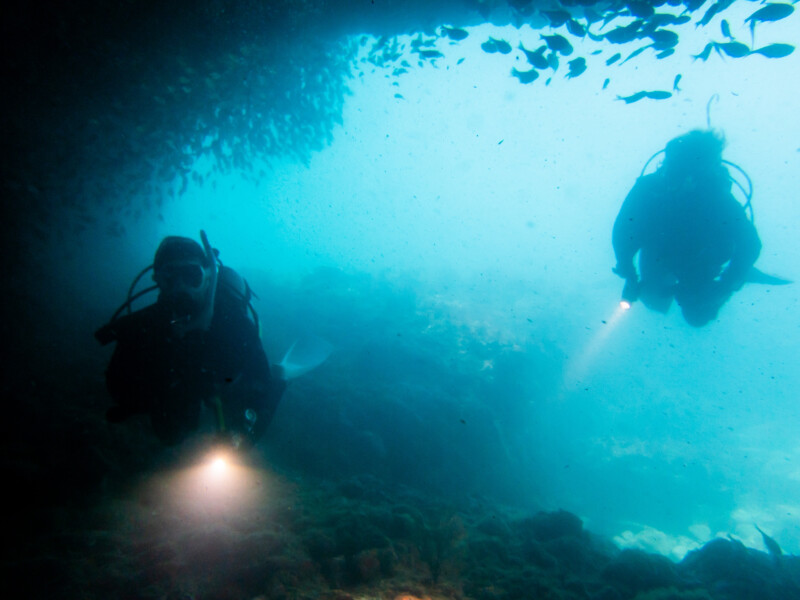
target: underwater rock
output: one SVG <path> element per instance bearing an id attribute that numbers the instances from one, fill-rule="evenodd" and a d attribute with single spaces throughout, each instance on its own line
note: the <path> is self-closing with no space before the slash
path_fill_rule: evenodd
<path id="1" fill-rule="evenodd" d="M 388 547 L 390 543 L 381 530 L 363 514 L 355 514 L 348 518 L 342 519 L 340 524 L 336 527 L 334 533 L 336 544 L 336 554 L 352 555 L 367 549 Z"/>
<path id="2" fill-rule="evenodd" d="M 637 595 L 635 600 L 712 600 L 712 597 L 704 590 L 697 590 L 681 591 L 673 587 L 655 590 Z"/>
<path id="3" fill-rule="evenodd" d="M 591 596 L 590 595 L 591 600 L 622 600 L 623 598 L 622 594 L 619 591 L 612 587 L 606 586 L 598 592 Z"/>
<path id="4" fill-rule="evenodd" d="M 333 587 L 338 588 L 345 586 L 348 582 L 348 575 L 347 562 L 344 556 L 338 556 L 326 561 L 321 562 L 321 572 L 326 581 Z"/>
<path id="5" fill-rule="evenodd" d="M 775 557 L 759 551 L 747 548 L 737 540 L 719 538 L 709 542 L 699 549 L 689 553 L 678 566 L 679 571 L 683 578 L 697 585 L 723 593 L 726 598 L 743 599 L 755 598 L 770 599 L 800 598 L 800 562 L 791 557 Z"/>
<path id="6" fill-rule="evenodd" d="M 679 581 L 674 564 L 667 557 L 652 554 L 636 549 L 625 549 L 603 569 L 601 575 L 602 579 L 620 589 L 634 595 L 659 588 L 664 588 L 678 585 Z"/>
<path id="7" fill-rule="evenodd" d="M 610 555 L 600 552 L 586 537 L 564 536 L 541 544 L 547 553 L 555 558 L 560 569 L 568 572 L 574 576 L 588 579 L 594 577 L 608 562 Z"/>
<path id="8" fill-rule="evenodd" d="M 414 508 L 409 506 L 401 505 L 393 508 L 386 527 L 386 532 L 391 538 L 412 539 L 418 538 L 424 530 L 424 518 L 420 512 Z"/>
<path id="9" fill-rule="evenodd" d="M 529 539 L 524 541 L 522 548 L 522 555 L 527 562 L 536 566 L 544 570 L 554 570 L 558 567 L 558 563 L 557 559 L 547 552 L 542 545 L 534 540 Z"/>
<path id="10" fill-rule="evenodd" d="M 308 553 L 311 558 L 317 561 L 322 561 L 336 554 L 336 544 L 332 537 L 323 531 L 312 531 L 309 536 L 305 539 L 305 545 Z"/>
<path id="11" fill-rule="evenodd" d="M 684 577 L 696 579 L 700 581 L 711 582 L 732 578 L 740 578 L 749 564 L 747 548 L 740 541 L 719 538 L 710 541 L 698 550 L 689 552 L 679 565 L 679 569 Z"/>
<path id="12" fill-rule="evenodd" d="M 578 516 L 563 510 L 551 512 L 541 512 L 533 517 L 523 520 L 520 524 L 520 528 L 527 534 L 539 541 L 549 541 L 566 536 L 570 536 L 581 537 L 585 535 L 582 522 Z"/>
<path id="13" fill-rule="evenodd" d="M 486 535 L 494 537 L 509 537 L 511 534 L 511 530 L 505 520 L 495 513 L 480 520 L 476 526 L 477 530 Z"/>
<path id="14" fill-rule="evenodd" d="M 352 558 L 350 569 L 354 583 L 367 583 L 377 580 L 382 575 L 381 563 L 379 559 L 377 550 L 373 549 L 357 553 Z"/>
<path id="15" fill-rule="evenodd" d="M 510 553 L 505 541 L 492 537 L 475 536 L 468 539 L 468 556 L 475 562 L 479 563 L 483 567 L 501 568 L 509 562 L 510 558 Z M 550 556 L 551 566 L 556 562 Z"/>

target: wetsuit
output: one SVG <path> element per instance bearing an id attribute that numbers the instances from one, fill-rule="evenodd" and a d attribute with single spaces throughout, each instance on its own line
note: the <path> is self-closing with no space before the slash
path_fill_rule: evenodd
<path id="1" fill-rule="evenodd" d="M 742 207 L 731 194 L 731 184 L 726 170 L 721 167 L 716 171 L 699 177 L 670 178 L 663 170 L 639 178 L 624 202 L 614 224 L 612 240 L 617 262 L 616 272 L 635 285 L 639 297 L 648 307 L 665 312 L 674 298 L 682 308 L 684 316 L 690 324 L 700 326 L 715 318 L 720 307 L 746 282 L 749 271 L 760 254 L 761 243 L 755 228 Z M 639 272 L 637 276 L 633 260 L 639 251 Z"/>
<path id="2" fill-rule="evenodd" d="M 149 412 L 156 435 L 166 444 L 178 443 L 198 428 L 202 402 L 211 403 L 215 397 L 221 397 L 226 428 L 233 432 L 246 432 L 245 443 L 253 443 L 261 436 L 273 417 L 285 385 L 284 381 L 273 377 L 255 325 L 248 317 L 242 304 L 219 287 L 213 317 L 208 331 L 191 331 L 182 338 L 176 337 L 170 324 L 170 311 L 160 302 L 118 319 L 111 324 L 113 336 L 117 344 L 106 372 L 107 388 L 118 405 L 109 411 L 109 420 L 118 421 L 132 414 Z M 255 423 L 247 420 L 245 414 L 249 408 L 251 417 L 255 414 Z"/>

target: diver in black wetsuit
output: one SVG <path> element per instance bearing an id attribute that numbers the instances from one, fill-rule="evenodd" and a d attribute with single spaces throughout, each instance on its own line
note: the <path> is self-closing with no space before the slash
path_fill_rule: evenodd
<path id="1" fill-rule="evenodd" d="M 612 240 L 617 262 L 614 272 L 626 280 L 623 298 L 629 302 L 638 299 L 651 309 L 666 313 L 674 298 L 681 308 L 685 319 L 690 325 L 699 327 L 716 318 L 721 306 L 747 282 L 761 249 L 760 238 L 744 207 L 732 196 L 732 179 L 722 159 L 723 139 L 711 131 L 695 130 L 670 141 L 665 148 L 663 162 L 656 172 L 639 178 L 624 202 L 614 224 Z M 639 272 L 634 265 L 634 256 L 639 252 Z"/>
<path id="2" fill-rule="evenodd" d="M 115 318 L 95 334 L 101 344 L 117 343 L 106 372 L 107 387 L 116 404 L 107 411 L 107 420 L 116 424 L 135 414 L 149 414 L 156 435 L 167 445 L 177 444 L 197 430 L 204 404 L 215 413 L 219 432 L 236 447 L 249 447 L 258 440 L 272 419 L 286 384 L 272 373 L 260 340 L 255 312 L 252 319 L 248 315 L 250 291 L 243 279 L 231 268 L 220 266 L 204 235 L 205 250 L 192 239 L 174 236 L 166 237 L 157 248 L 152 269 L 159 295 L 156 303 L 130 314 Z M 132 297 L 117 313 L 130 308 Z"/>

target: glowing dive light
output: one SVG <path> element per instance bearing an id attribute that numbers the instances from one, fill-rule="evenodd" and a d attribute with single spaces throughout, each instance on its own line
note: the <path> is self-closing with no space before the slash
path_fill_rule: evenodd
<path id="1" fill-rule="evenodd" d="M 622 310 L 627 310 L 631 308 L 631 304 L 629 301 L 625 300 L 621 300 L 619 305 Z"/>
<path id="2" fill-rule="evenodd" d="M 227 462 L 224 456 L 215 456 L 210 464 L 210 468 L 213 473 L 220 474 L 228 467 Z"/>

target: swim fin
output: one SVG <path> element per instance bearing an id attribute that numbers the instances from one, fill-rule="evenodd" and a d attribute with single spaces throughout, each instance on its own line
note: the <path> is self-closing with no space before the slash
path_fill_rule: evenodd
<path id="1" fill-rule="evenodd" d="M 751 267 L 747 275 L 746 283 L 754 283 L 770 285 L 784 285 L 793 283 L 793 281 L 767 274 L 754 267 Z"/>
<path id="2" fill-rule="evenodd" d="M 296 378 L 312 370 L 327 360 L 334 347 L 324 339 L 314 336 L 306 336 L 295 341 L 291 346 L 279 364 L 282 374 L 282 378 L 286 381 Z"/>

